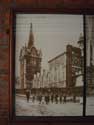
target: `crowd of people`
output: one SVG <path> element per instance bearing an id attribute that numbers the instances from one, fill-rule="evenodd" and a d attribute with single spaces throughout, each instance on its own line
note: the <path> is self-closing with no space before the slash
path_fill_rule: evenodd
<path id="1" fill-rule="evenodd" d="M 61 103 L 59 104 L 63 103 L 66 103 L 68 101 L 66 95 L 50 94 L 43 94 L 45 95 L 39 94 L 30 94 L 29 90 L 28 92 L 27 90 L 26 95 L 27 101 L 28 103 L 30 98 L 31 99 L 33 103 L 37 101 L 39 104 L 43 104 L 56 103 L 56 104 Z M 76 102 L 76 96 L 74 96 L 69 100 L 72 101 Z"/>
<path id="2" fill-rule="evenodd" d="M 38 101 L 40 105 L 41 104 L 45 104 L 44 103 L 46 104 L 53 103 L 59 104 L 57 103 L 63 103 L 61 102 L 65 103 L 66 101 L 66 96 L 62 97 L 64 96 L 58 96 L 57 94 L 55 95 L 32 95 L 31 98 L 32 96 L 31 100 L 32 98 L 32 102 Z"/>

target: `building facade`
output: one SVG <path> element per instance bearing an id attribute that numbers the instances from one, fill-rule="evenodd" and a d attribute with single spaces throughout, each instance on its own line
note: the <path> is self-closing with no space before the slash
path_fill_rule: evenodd
<path id="1" fill-rule="evenodd" d="M 83 78 L 82 74 L 81 59 L 81 49 L 76 47 L 74 47 L 71 45 L 67 45 L 66 50 L 66 52 L 62 53 L 59 55 L 55 57 L 48 61 L 49 69 L 48 71 L 46 70 L 41 71 L 41 72 L 34 75 L 33 84 L 33 88 L 37 89 L 38 88 L 59 88 L 69 90 L 71 87 L 71 91 L 76 87 L 81 87 L 82 89 L 83 85 Z"/>
<path id="2" fill-rule="evenodd" d="M 63 53 L 48 61 L 49 65 L 49 69 L 51 76 L 51 85 L 49 86 L 53 87 L 64 88 L 66 87 L 66 52 Z"/>
<path id="3" fill-rule="evenodd" d="M 82 78 L 83 80 L 82 76 L 83 78 L 82 69 L 82 64 L 81 57 L 82 57 L 81 53 L 81 49 L 77 47 L 75 47 L 71 45 L 67 45 L 66 52 L 67 52 L 66 65 L 66 84 L 67 88 L 78 86 L 82 86 L 83 85 L 83 81 Z"/>
<path id="4" fill-rule="evenodd" d="M 41 50 L 36 49 L 35 45 L 34 44 L 34 38 L 32 30 L 32 25 L 31 23 L 29 38 L 29 39 L 27 47 L 26 45 L 21 48 L 19 60 L 20 60 L 20 77 L 21 89 L 31 88 L 33 83 L 32 84 L 33 77 L 34 79 L 34 74 L 36 74 L 41 71 L 41 66 L 42 54 Z"/>

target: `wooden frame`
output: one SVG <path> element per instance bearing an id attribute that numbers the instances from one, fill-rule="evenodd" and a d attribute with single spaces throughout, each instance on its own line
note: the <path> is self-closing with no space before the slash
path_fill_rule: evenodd
<path id="1" fill-rule="evenodd" d="M 14 108 L 12 108 L 13 106 L 14 101 L 14 98 L 13 100 L 14 96 L 12 94 L 12 93 L 15 93 L 14 92 L 14 85 L 12 83 L 14 80 L 14 74 L 13 76 L 14 72 L 15 72 L 13 67 L 15 66 L 15 62 L 13 54 L 15 50 L 15 48 L 14 50 L 15 46 L 14 42 L 13 43 L 12 41 L 11 46 L 13 46 L 13 49 L 11 51 L 12 60 L 11 58 L 12 65 L 11 69 L 12 73 L 11 80 L 12 91 L 11 95 L 12 95 L 12 98 L 11 97 L 10 101 L 12 105 L 9 106 L 12 106 L 12 107 L 10 107 L 11 111 L 10 115 L 10 119 L 16 122 L 17 121 L 21 121 L 26 120 L 28 123 L 28 121 L 31 122 L 70 122 L 68 123 L 73 122 L 84 122 L 91 121 L 92 123 L 93 119 L 93 116 L 87 116 L 85 115 L 86 101 L 86 70 L 84 70 L 85 75 L 84 76 L 84 91 L 83 89 L 84 97 L 84 101 L 83 116 L 77 117 L 79 116 L 75 117 L 76 116 L 70 117 L 45 117 L 46 118 L 42 117 L 41 118 L 39 117 L 14 117 Z M 21 13 L 42 13 L 40 14 L 45 13 L 43 14 L 47 13 L 52 14 L 50 13 L 55 14 L 57 13 L 58 14 L 62 13 L 61 14 L 65 13 L 70 14 L 83 14 L 84 16 L 84 48 L 85 46 L 84 53 L 84 59 L 85 59 L 84 63 L 84 67 L 86 67 L 86 43 L 85 45 L 86 38 L 85 23 L 85 14 L 87 14 L 87 12 L 82 12 L 79 10 L 73 10 L 69 11 L 71 10 L 54 9 L 21 9 L 17 8 L 19 9 L 14 9 L 13 12 L 13 19 L 12 17 L 13 21 L 13 31 L 14 31 L 15 18 L 15 14 L 20 12 Z M 13 42 L 14 40 L 15 42 L 15 36 L 13 32 Z"/>

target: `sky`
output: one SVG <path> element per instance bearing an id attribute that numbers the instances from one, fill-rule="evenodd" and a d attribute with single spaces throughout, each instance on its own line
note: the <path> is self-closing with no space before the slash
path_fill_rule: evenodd
<path id="1" fill-rule="evenodd" d="M 44 69 L 48 69 L 48 61 L 53 58 L 62 53 L 66 51 L 66 45 L 69 44 L 76 46 L 78 46 L 77 43 L 78 40 L 81 33 L 83 34 L 83 16 L 81 15 L 73 15 L 55 14 L 17 14 L 16 17 L 16 25 L 15 29 L 16 35 L 16 54 L 15 59 L 16 63 L 15 68 L 16 72 L 16 76 L 19 76 L 20 74 L 20 67 L 19 58 L 20 50 L 25 44 L 28 45 L 29 36 L 30 30 L 30 25 L 32 22 L 32 27 L 34 38 L 34 42 L 35 46 L 37 49 L 41 49 L 42 53 L 42 68 Z"/>

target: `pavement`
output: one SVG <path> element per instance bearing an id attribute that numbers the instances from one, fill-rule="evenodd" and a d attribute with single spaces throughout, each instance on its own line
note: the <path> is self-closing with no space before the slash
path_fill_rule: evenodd
<path id="1" fill-rule="evenodd" d="M 82 104 L 78 103 L 69 102 L 60 104 L 61 103 L 56 104 L 55 102 L 53 103 L 49 103 L 48 105 L 44 103 L 40 104 L 39 103 L 38 101 L 32 102 L 31 96 L 29 102 L 27 102 L 27 98 L 26 100 L 25 95 L 16 95 L 16 106 L 15 104 L 16 110 L 16 116 L 82 116 L 83 106 Z"/>

